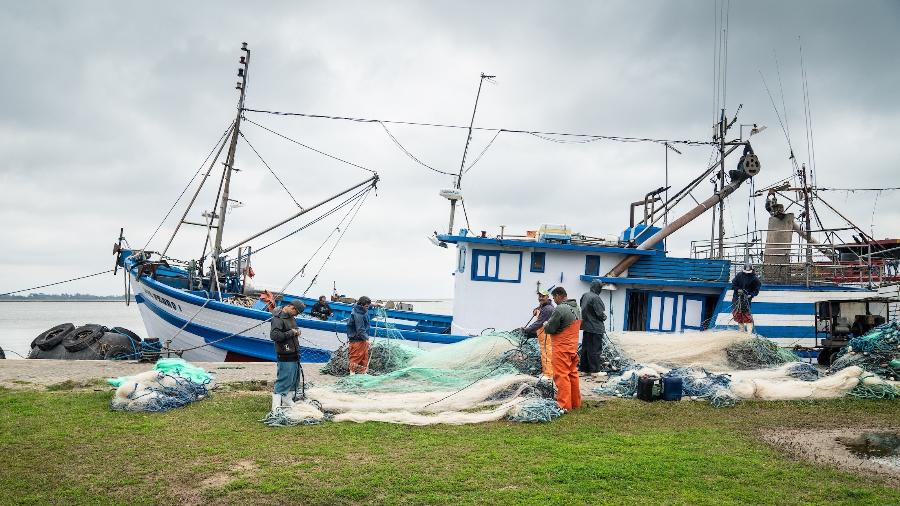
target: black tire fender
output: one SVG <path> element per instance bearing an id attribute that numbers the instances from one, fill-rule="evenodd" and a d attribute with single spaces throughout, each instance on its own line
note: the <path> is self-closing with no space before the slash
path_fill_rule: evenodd
<path id="1" fill-rule="evenodd" d="M 67 337 L 76 327 L 71 323 L 64 323 L 51 328 L 42 333 L 33 340 L 31 344 L 32 350 L 36 347 L 42 350 L 47 351 L 55 347 Z"/>
<path id="2" fill-rule="evenodd" d="M 117 333 L 130 337 L 135 343 L 139 343 L 143 340 L 134 332 L 126 328 L 116 326 L 118 327 L 112 327 L 109 331 Z"/>
<path id="3" fill-rule="evenodd" d="M 106 328 L 100 325 L 92 324 L 88 324 L 75 329 L 68 334 L 63 341 L 63 345 L 69 352 L 77 352 L 85 349 L 100 339 L 105 332 Z"/>

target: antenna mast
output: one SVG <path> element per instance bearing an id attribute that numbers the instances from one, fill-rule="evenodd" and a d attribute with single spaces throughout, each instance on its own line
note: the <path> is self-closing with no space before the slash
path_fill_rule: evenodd
<path id="1" fill-rule="evenodd" d="M 222 252 L 221 243 L 229 198 L 230 181 L 234 164 L 236 147 L 240 131 L 240 125 L 244 107 L 244 103 L 248 76 L 250 52 L 245 41 L 240 49 L 247 54 L 240 57 L 239 63 L 243 65 L 237 72 L 240 79 L 236 84 L 235 88 L 240 90 L 240 94 L 237 109 L 231 140 L 225 164 L 225 172 L 218 216 L 214 246 L 212 253 L 213 257 L 217 259 Z"/>
<path id="2" fill-rule="evenodd" d="M 464 170 L 468 148 L 472 138 L 472 132 L 478 104 L 483 83 L 485 79 L 492 79 L 497 76 L 481 74 L 473 112 L 468 130 L 468 134 L 460 167 L 459 172 L 454 183 L 454 189 L 458 190 L 461 189 L 461 181 Z M 448 232 L 449 236 L 453 234 L 453 230 L 456 206 L 458 199 L 450 199 L 450 214 Z"/>

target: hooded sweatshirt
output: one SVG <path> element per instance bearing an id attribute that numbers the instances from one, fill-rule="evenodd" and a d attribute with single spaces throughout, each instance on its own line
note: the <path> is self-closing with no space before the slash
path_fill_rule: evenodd
<path id="1" fill-rule="evenodd" d="M 736 301 L 738 297 L 738 290 L 743 290 L 750 298 L 758 296 L 761 287 L 761 283 L 755 272 L 747 272 L 741 271 L 733 278 L 732 287 L 734 291 L 733 297 Z"/>
<path id="2" fill-rule="evenodd" d="M 605 333 L 605 328 L 604 323 L 606 319 L 605 307 L 600 295 L 602 286 L 602 282 L 595 280 L 591 282 L 590 291 L 583 294 L 580 300 L 580 304 L 582 312 L 582 320 L 581 329 L 585 332 L 600 334 Z"/>
<path id="3" fill-rule="evenodd" d="M 568 327 L 576 320 L 581 320 L 581 314 L 577 302 L 573 299 L 567 299 L 555 307 L 548 321 L 544 326 L 546 334 L 557 334 Z"/>
<path id="4" fill-rule="evenodd" d="M 368 332 L 370 325 L 368 311 L 357 304 L 353 308 L 352 312 L 347 323 L 347 336 L 350 341 L 368 341 Z"/>

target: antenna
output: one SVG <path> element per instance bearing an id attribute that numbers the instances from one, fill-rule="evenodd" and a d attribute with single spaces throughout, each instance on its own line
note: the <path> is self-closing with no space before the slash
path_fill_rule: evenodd
<path id="1" fill-rule="evenodd" d="M 475 116 L 476 114 L 481 91 L 484 81 L 494 82 L 495 75 L 488 75 L 481 73 L 472 115 L 468 129 L 467 139 L 465 145 L 460 167 L 459 171 L 454 183 L 454 190 L 461 190 L 461 180 L 463 175 L 467 154 L 468 148 L 471 142 Z M 460 193 L 460 198 L 450 199 L 450 214 L 448 230 L 448 234 L 452 236 L 457 201 L 462 199 Z"/>

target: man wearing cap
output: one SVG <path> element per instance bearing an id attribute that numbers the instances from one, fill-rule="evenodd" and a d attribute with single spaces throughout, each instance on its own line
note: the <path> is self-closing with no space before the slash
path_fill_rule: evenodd
<path id="1" fill-rule="evenodd" d="M 742 271 L 735 276 L 732 283 L 733 294 L 732 313 L 734 321 L 738 323 L 739 329 L 741 331 L 753 332 L 753 321 L 751 311 L 752 298 L 758 295 L 761 287 L 761 283 L 751 264 L 746 263 Z"/>
<path id="2" fill-rule="evenodd" d="M 371 298 L 362 295 L 354 306 L 347 324 L 347 334 L 349 342 L 349 374 L 354 374 L 358 373 L 363 374 L 367 373 L 369 360 L 369 352 L 368 333 L 370 325 L 368 314 L 371 303 Z"/>
<path id="3" fill-rule="evenodd" d="M 305 304 L 299 300 L 294 300 L 275 311 L 270 323 L 271 325 L 270 337 L 274 344 L 277 360 L 277 370 L 272 399 L 272 412 L 281 407 L 289 407 L 293 405 L 299 378 L 299 337 L 301 332 L 294 318 L 305 310 Z"/>
<path id="4" fill-rule="evenodd" d="M 543 288 L 537 291 L 539 306 L 533 310 L 533 321 L 522 329 L 525 334 L 531 337 L 536 337 L 539 345 L 541 360 L 542 372 L 543 376 L 552 379 L 553 375 L 551 339 L 544 330 L 543 326 L 550 317 L 553 311 L 554 307 L 551 301 L 549 292 Z"/>
<path id="5" fill-rule="evenodd" d="M 552 338 L 552 358 L 554 374 L 554 382 L 557 390 L 556 399 L 559 407 L 567 411 L 581 407 L 580 386 L 578 372 L 578 347 L 579 333 L 581 326 L 581 313 L 576 300 L 567 298 L 567 291 L 563 287 L 557 286 L 550 292 L 556 305 L 550 318 L 544 325 L 544 330 Z"/>

